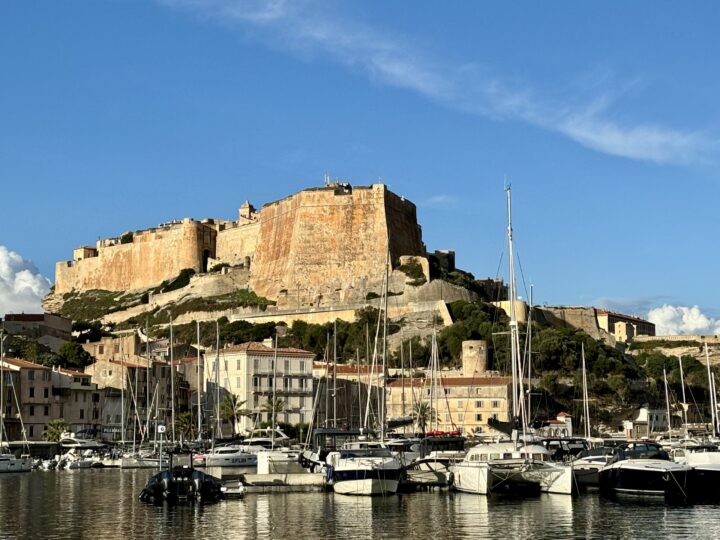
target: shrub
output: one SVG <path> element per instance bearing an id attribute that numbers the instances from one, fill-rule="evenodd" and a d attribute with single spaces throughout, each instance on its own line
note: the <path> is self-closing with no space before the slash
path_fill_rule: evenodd
<path id="1" fill-rule="evenodd" d="M 134 236 L 133 232 L 125 232 L 120 238 L 120 242 L 121 244 L 125 244 L 132 243 L 133 241 Z"/>

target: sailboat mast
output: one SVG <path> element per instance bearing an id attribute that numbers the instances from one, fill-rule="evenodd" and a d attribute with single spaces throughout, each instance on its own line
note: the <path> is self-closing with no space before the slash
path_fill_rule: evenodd
<path id="1" fill-rule="evenodd" d="M 710 400 L 710 412 L 711 414 L 712 432 L 714 438 L 716 435 L 716 410 L 714 404 L 714 396 L 713 389 L 714 385 L 713 377 L 711 373 L 709 358 L 709 354 L 708 349 L 707 342 L 705 342 L 704 347 L 705 351 L 707 371 L 708 377 L 708 393 Z"/>
<path id="2" fill-rule="evenodd" d="M 336 375 L 337 369 L 337 318 L 333 325 L 333 389 L 332 393 L 333 401 L 333 428 L 337 428 L 337 379 Z"/>
<path id="3" fill-rule="evenodd" d="M 170 364 L 171 386 L 171 422 L 172 426 L 171 429 L 173 445 L 176 441 L 175 434 L 175 404 L 174 397 L 175 399 L 174 376 L 175 369 L 174 360 L 173 323 L 171 315 L 170 318 Z"/>
<path id="4" fill-rule="evenodd" d="M 667 380 L 666 371 L 664 367 L 663 369 L 664 382 L 665 388 L 666 404 L 668 423 L 668 437 L 670 441 L 672 441 L 671 420 L 670 414 L 669 393 Z"/>
<path id="5" fill-rule="evenodd" d="M 197 431 L 198 429 L 197 440 L 201 440 L 201 424 L 202 420 L 201 399 L 201 366 L 200 343 L 200 326 L 199 321 L 196 321 L 197 347 Z"/>
<path id="6" fill-rule="evenodd" d="M 586 372 L 586 363 L 584 349 L 584 343 L 581 343 L 582 369 L 583 397 L 583 412 L 585 419 L 585 437 L 589 439 L 591 435 L 590 428 L 589 406 L 588 399 L 587 379 Z"/>
<path id="7" fill-rule="evenodd" d="M 121 375 L 122 379 L 121 390 L 121 435 L 120 437 L 121 443 L 124 447 L 125 439 L 125 399 L 124 399 L 126 380 L 127 382 L 127 376 L 125 372 L 124 357 L 123 346 L 123 342 L 121 339 L 120 346 L 121 368 Z"/>
<path id="8" fill-rule="evenodd" d="M 527 416 L 529 422 L 532 418 L 531 412 L 532 396 L 531 390 L 532 362 L 532 325 L 533 303 L 533 284 L 530 284 L 530 290 L 527 329 L 527 382 L 528 386 L 527 397 Z"/>
<path id="9" fill-rule="evenodd" d="M 277 367 L 277 363 L 278 335 L 276 330 L 275 337 L 273 359 L 273 372 L 272 395 L 272 422 L 271 449 L 274 450 L 275 441 L 276 419 L 276 391 Z"/>
<path id="10" fill-rule="evenodd" d="M 518 377 L 518 345 L 519 341 L 518 326 L 516 310 L 516 299 L 517 295 L 515 277 L 513 246 L 512 212 L 511 205 L 511 189 L 508 185 L 505 189 L 506 193 L 507 216 L 508 224 L 507 228 L 509 271 L 509 303 L 511 351 L 512 395 L 512 405 L 513 417 L 517 418 L 519 414 Z"/>
<path id="11" fill-rule="evenodd" d="M 151 409 L 150 404 L 150 358 L 149 349 L 150 345 L 149 328 L 149 320 L 147 316 L 146 319 L 145 335 L 146 341 L 146 401 L 145 405 L 146 411 L 146 429 L 145 436 L 147 436 L 149 441 L 149 430 Z"/>
<path id="12" fill-rule="evenodd" d="M 215 388 L 216 392 L 215 399 L 215 407 L 216 429 L 216 438 L 218 435 L 222 436 L 221 430 L 220 413 L 220 387 L 219 382 L 220 360 L 219 356 L 220 346 L 219 325 L 219 321 L 216 320 L 216 350 L 215 373 Z M 213 440 L 213 446 L 214 444 L 214 438 Z"/>
<path id="13" fill-rule="evenodd" d="M 381 422 L 381 435 L 380 439 L 383 443 L 385 439 L 386 405 L 386 394 L 387 372 L 387 336 L 388 314 L 389 275 L 390 256 L 390 252 L 388 247 L 385 269 L 384 305 L 383 309 L 384 313 L 383 320 L 383 342 L 382 357 L 383 361 L 382 368 L 382 377 Z"/>
<path id="14" fill-rule="evenodd" d="M 5 339 L 4 322 L 3 326 L 0 330 L 0 453 L 2 452 L 2 448 L 4 425 L 5 408 L 4 389 L 5 386 L 4 381 L 4 371 L 5 367 L 4 354 L 4 343 Z"/>
<path id="15" fill-rule="evenodd" d="M 682 398 L 682 402 L 684 425 L 685 435 L 686 439 L 688 437 L 687 418 L 687 405 L 684 384 L 684 376 L 682 363 L 682 359 L 680 356 L 679 358 L 680 380 L 681 384 Z"/>

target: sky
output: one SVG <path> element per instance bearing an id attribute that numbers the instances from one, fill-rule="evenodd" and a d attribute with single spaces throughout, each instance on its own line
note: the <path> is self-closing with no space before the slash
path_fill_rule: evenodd
<path id="1" fill-rule="evenodd" d="M 651 318 L 660 333 L 720 333 L 720 293 L 715 278 L 720 259 L 716 244 L 720 195 L 720 75 L 714 61 L 719 51 L 720 10 L 713 1 L 685 4 L 667 1 L 454 2 L 169 0 L 11 0 L 0 3 L 0 184 L 2 207 L 0 234 L 0 313 L 35 311 L 54 278 L 54 262 L 72 258 L 72 248 L 181 217 L 232 219 L 245 198 L 257 206 L 321 184 L 325 174 L 361 186 L 381 181 L 415 203 L 428 250 L 455 249 L 457 266 L 480 278 L 506 275 L 505 184 L 512 185 L 514 238 L 519 261 L 519 292 L 525 297 L 531 283 L 536 304 L 596 306 Z"/>

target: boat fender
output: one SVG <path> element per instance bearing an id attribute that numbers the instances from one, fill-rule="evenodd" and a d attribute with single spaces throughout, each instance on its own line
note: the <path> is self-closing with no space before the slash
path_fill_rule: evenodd
<path id="1" fill-rule="evenodd" d="M 447 485 L 449 486 L 453 486 L 454 482 L 454 474 L 453 472 L 449 472 L 447 481 Z"/>

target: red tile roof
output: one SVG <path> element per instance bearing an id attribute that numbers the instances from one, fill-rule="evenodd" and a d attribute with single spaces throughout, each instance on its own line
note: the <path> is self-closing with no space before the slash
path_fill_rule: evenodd
<path id="1" fill-rule="evenodd" d="M 358 375 L 358 366 L 350 364 L 337 364 L 336 372 L 337 374 Z M 382 366 L 376 366 L 374 370 L 373 370 L 371 365 L 365 364 L 361 364 L 359 367 L 360 374 L 377 373 L 382 373 Z M 318 370 L 324 370 L 327 368 L 329 373 L 333 373 L 333 366 L 332 362 L 329 366 L 322 362 L 315 362 L 313 365 L 313 369 Z"/>
<path id="2" fill-rule="evenodd" d="M 4 360 L 5 364 L 13 365 L 20 368 L 31 369 L 50 370 L 51 368 L 22 359 L 5 357 Z"/>
<path id="3" fill-rule="evenodd" d="M 273 347 L 269 347 L 259 342 L 249 342 L 220 350 L 221 354 L 243 352 L 268 356 L 269 355 L 274 355 L 275 351 Z M 279 347 L 276 353 L 280 356 L 297 356 L 314 357 L 315 353 L 292 347 Z"/>

